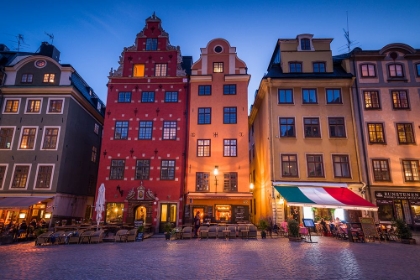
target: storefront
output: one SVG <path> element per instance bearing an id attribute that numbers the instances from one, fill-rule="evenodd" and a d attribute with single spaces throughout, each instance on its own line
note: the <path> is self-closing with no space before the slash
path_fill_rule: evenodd
<path id="1" fill-rule="evenodd" d="M 28 222 L 34 219 L 38 220 L 43 219 L 48 220 L 51 216 L 47 211 L 47 201 L 50 197 L 35 197 L 6 197 L 0 198 L 0 221 L 5 224 L 11 223 L 9 222 L 20 224 L 24 220 Z"/>
<path id="2" fill-rule="evenodd" d="M 407 192 L 385 191 L 375 191 L 375 195 L 376 203 L 378 207 L 378 219 L 380 223 L 391 223 L 393 220 L 400 219 L 404 220 L 407 224 L 415 226 L 420 228 L 420 192 Z"/>

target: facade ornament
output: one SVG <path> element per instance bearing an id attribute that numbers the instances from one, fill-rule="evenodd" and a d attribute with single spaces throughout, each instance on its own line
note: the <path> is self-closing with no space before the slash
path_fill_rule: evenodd
<path id="1" fill-rule="evenodd" d="M 130 200 L 135 198 L 135 192 L 133 187 L 129 192 L 126 198 L 126 200 Z"/>
<path id="2" fill-rule="evenodd" d="M 145 189 L 143 185 L 143 183 L 141 180 L 141 184 L 137 189 L 137 200 L 144 200 L 145 198 Z"/>

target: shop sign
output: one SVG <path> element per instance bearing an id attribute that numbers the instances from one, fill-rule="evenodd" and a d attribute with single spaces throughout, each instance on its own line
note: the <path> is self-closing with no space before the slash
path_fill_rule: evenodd
<path id="1" fill-rule="evenodd" d="M 375 193 L 375 197 L 378 199 L 407 199 L 416 200 L 420 199 L 420 192 L 396 192 L 380 191 L 376 191 Z"/>

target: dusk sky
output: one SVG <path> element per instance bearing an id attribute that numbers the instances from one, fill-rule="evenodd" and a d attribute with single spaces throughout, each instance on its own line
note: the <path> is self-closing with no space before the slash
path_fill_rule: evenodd
<path id="1" fill-rule="evenodd" d="M 380 1 L 343 1 L 339 0 L 295 1 L 272 0 L 262 1 L 241 0 L 185 1 L 101 0 L 45 1 L 22 0 L 24 1 L 8 1 L 2 5 L 2 23 L 0 27 L 0 43 L 6 44 L 12 50 L 17 49 L 17 35 L 22 34 L 25 41 L 20 50 L 31 52 L 37 51 L 42 41 L 52 42 L 46 33 L 55 35 L 53 43 L 61 52 L 61 63 L 70 63 L 105 103 L 106 101 L 108 75 L 111 68 L 116 69 L 123 48 L 133 45 L 137 33 L 141 31 L 145 25 L 145 20 L 155 12 L 162 21 L 162 28 L 169 33 L 170 43 L 181 48 L 182 55 L 191 55 L 196 62 L 199 58 L 200 51 L 210 40 L 221 37 L 228 40 L 237 51 L 238 57 L 246 63 L 251 77 L 248 93 L 248 108 L 253 102 L 253 96 L 266 70 L 278 38 L 296 38 L 297 34 L 310 33 L 316 38 L 334 38 L 331 46 L 334 56 L 347 51 L 343 28 L 347 28 L 346 12 L 348 13 L 350 37 L 353 42 L 352 48 L 359 47 L 365 50 L 379 49 L 390 43 L 404 43 L 420 50 L 420 30 L 419 26 L 420 0 Z"/>

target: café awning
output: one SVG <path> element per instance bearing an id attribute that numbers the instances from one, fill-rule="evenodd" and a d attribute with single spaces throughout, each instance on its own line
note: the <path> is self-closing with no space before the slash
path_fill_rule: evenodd
<path id="1" fill-rule="evenodd" d="M 29 196 L 31 197 L 6 197 L 0 198 L 0 208 L 23 208 L 28 207 L 32 205 L 47 199 L 52 198 L 50 197 L 49 197 Z"/>
<path id="2" fill-rule="evenodd" d="M 282 196 L 290 206 L 303 206 L 307 207 L 330 208 L 357 210 L 362 210 L 377 211 L 378 207 L 361 197 L 345 187 L 332 187 L 310 186 L 273 186 Z"/>

